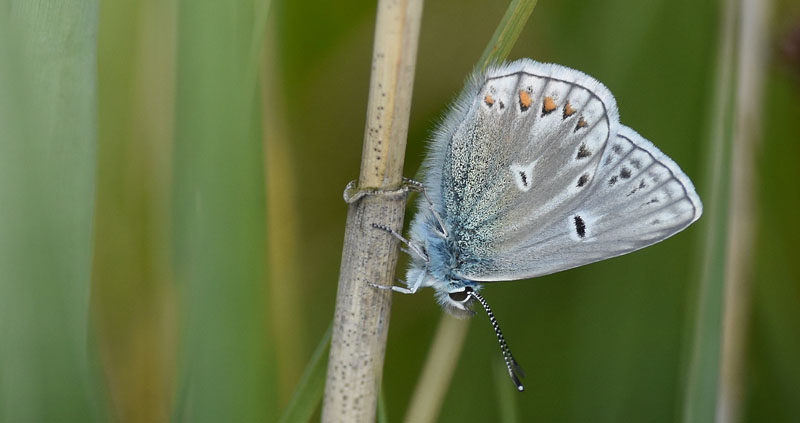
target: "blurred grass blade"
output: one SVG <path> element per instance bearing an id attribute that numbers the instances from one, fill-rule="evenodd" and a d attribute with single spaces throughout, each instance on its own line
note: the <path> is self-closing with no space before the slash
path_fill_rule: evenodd
<path id="1" fill-rule="evenodd" d="M 378 399 L 377 409 L 377 413 L 376 422 L 379 423 L 388 423 L 388 412 L 385 397 L 385 389 L 381 388 Z"/>
<path id="2" fill-rule="evenodd" d="M 500 413 L 498 421 L 502 423 L 515 423 L 519 422 L 517 400 L 519 393 L 510 381 L 507 368 L 502 360 L 493 360 L 493 374 L 496 396 L 498 401 Z"/>
<path id="3" fill-rule="evenodd" d="M 98 138 L 96 203 L 91 308 L 108 395 L 113 401 L 113 416 L 119 421 L 158 423 L 168 421 L 174 397 L 176 329 L 174 284 L 169 253 L 170 237 L 171 154 L 173 138 L 176 0 L 106 1 L 100 4 L 98 38 Z"/>
<path id="4" fill-rule="evenodd" d="M 245 90 L 255 92 L 258 82 L 257 76 L 262 64 L 262 54 L 266 43 L 267 25 L 269 13 L 271 9 L 271 0 L 257 0 L 254 6 L 254 16 L 253 27 L 251 33 L 249 56 L 249 61 L 246 66 L 245 79 Z"/>
<path id="5" fill-rule="evenodd" d="M 758 184 L 755 164 L 762 131 L 761 124 L 764 114 L 763 89 L 769 51 L 768 24 L 771 2 L 758 0 L 743 0 L 740 7 L 736 95 L 731 160 L 731 192 L 729 206 L 728 240 L 726 251 L 725 283 L 720 384 L 717 406 L 717 421 L 736 423 L 742 421 L 743 409 L 741 404 L 745 397 L 745 346 L 748 333 L 755 246 L 756 199 L 755 188 Z"/>
<path id="6" fill-rule="evenodd" d="M 410 422 L 435 421 L 445 397 L 446 391 L 458 362 L 457 358 L 460 354 L 469 326 L 469 320 L 460 321 L 443 312 L 439 327 L 432 342 L 432 347 L 427 356 L 423 372 L 415 389 L 404 421 Z M 477 69 L 486 69 L 490 64 L 502 62 L 506 59 L 535 6 L 538 0 L 512 0 L 505 14 L 478 63 Z M 445 348 L 451 353 L 442 353 L 436 350 Z"/>
<path id="7" fill-rule="evenodd" d="M 705 179 L 707 187 L 702 196 L 705 204 L 704 221 L 705 228 L 703 260 L 696 303 L 696 308 L 687 383 L 683 400 L 683 422 L 696 423 L 715 421 L 719 384 L 723 304 L 727 234 L 729 215 L 728 207 L 730 190 L 731 154 L 730 140 L 732 136 L 733 108 L 736 89 L 733 80 L 735 73 L 735 34 L 738 10 L 738 0 L 724 0 L 721 10 L 721 21 L 714 77 L 715 84 L 712 95 L 714 101 L 709 118 L 710 127 L 708 160 L 711 164 Z"/>
<path id="8" fill-rule="evenodd" d="M 94 1 L 71 1 L 57 2 L 26 0 L 3 2 L 0 8 L 0 337 L 0 422 L 77 421 L 102 420 L 101 402 L 92 375 L 94 367 L 90 360 L 88 327 L 95 175 L 96 125 L 96 96 L 95 53 L 98 3 Z"/>
<path id="9" fill-rule="evenodd" d="M 296 390 L 291 399 L 287 408 L 279 420 L 280 423 L 303 423 L 309 421 L 321 402 L 325 387 L 325 382 L 327 367 L 327 361 L 332 329 L 332 323 L 324 334 L 319 344 L 312 355 Z"/>
<path id="10" fill-rule="evenodd" d="M 268 319 L 270 314 L 265 296 L 265 199 L 263 155 L 257 91 L 250 89 L 245 73 L 251 61 L 254 2 L 246 0 L 226 1 L 201 0 L 179 4 L 178 65 L 176 111 L 176 143 L 174 153 L 174 240 L 177 282 L 181 300 L 181 349 L 179 355 L 179 397 L 175 412 L 176 420 L 197 422 L 244 421 L 274 421 L 277 416 L 275 400 L 275 374 L 272 351 L 265 340 L 270 338 Z"/>
<path id="11" fill-rule="evenodd" d="M 408 423 L 433 422 L 437 420 L 443 402 L 459 359 L 468 330 L 470 321 L 466 319 L 458 319 L 447 313 L 443 312 L 431 345 L 422 371 L 411 399 L 404 421 Z"/>
<path id="12" fill-rule="evenodd" d="M 286 407 L 306 364 L 302 358 L 307 354 L 305 324 L 309 317 L 305 279 L 302 273 L 304 255 L 300 253 L 302 240 L 301 215 L 297 195 L 299 183 L 295 175 L 299 174 L 299 164 L 293 153 L 298 150 L 294 136 L 290 134 L 286 110 L 286 86 L 280 73 L 279 46 L 276 25 L 270 24 L 264 44 L 264 65 L 262 71 L 263 124 L 264 128 L 263 141 L 265 154 L 267 205 L 267 255 L 268 270 L 267 277 L 269 305 L 271 312 L 273 340 L 277 366 L 279 407 Z M 272 18 L 273 23 L 279 18 Z"/>
<path id="13" fill-rule="evenodd" d="M 505 14 L 478 62 L 481 70 L 494 63 L 500 63 L 506 59 L 536 5 L 537 0 L 512 0 Z"/>

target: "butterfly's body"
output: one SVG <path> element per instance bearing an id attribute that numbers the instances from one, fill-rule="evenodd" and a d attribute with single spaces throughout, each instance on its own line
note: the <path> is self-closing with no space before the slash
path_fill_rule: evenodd
<path id="1" fill-rule="evenodd" d="M 451 313 L 470 313 L 470 303 L 477 299 L 489 311 L 478 291 L 482 283 L 523 279 L 549 274 L 638 250 L 673 235 L 695 221 L 702 212 L 702 206 L 691 182 L 674 162 L 636 132 L 620 124 L 615 99 L 605 86 L 579 71 L 560 66 L 523 59 L 487 70 L 473 77 L 433 137 L 425 164 L 423 184 L 427 192 L 411 225 L 410 242 L 415 252 L 407 277 L 408 288 L 396 289 L 408 293 L 427 286 L 435 288 L 437 300 Z M 509 352 L 505 362 L 513 364 Z"/>

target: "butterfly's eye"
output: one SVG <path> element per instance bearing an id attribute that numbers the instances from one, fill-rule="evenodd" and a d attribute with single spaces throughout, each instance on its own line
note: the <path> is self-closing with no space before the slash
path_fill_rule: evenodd
<path id="1" fill-rule="evenodd" d="M 470 287 L 466 287 L 465 289 L 461 291 L 451 292 L 448 294 L 451 300 L 458 302 L 464 302 L 469 298 L 469 294 L 473 291 Z"/>

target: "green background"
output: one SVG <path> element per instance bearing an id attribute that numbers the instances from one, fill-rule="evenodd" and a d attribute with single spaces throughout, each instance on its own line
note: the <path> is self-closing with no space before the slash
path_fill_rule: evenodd
<path id="1" fill-rule="evenodd" d="M 21 398 L 38 408 L 71 409 L 73 421 L 114 419 L 124 421 L 273 421 L 285 407 L 307 363 L 333 316 L 346 210 L 341 191 L 359 172 L 375 17 L 374 1 L 272 1 L 262 39 L 249 2 L 124 0 L 99 2 L 96 45 L 96 117 L 82 120 L 96 135 L 96 157 L 65 163 L 49 148 L 25 153 L 36 166 L 95 174 L 63 202 L 22 183 L 40 168 L 15 173 L 10 159 L 3 162 L 2 213 L 4 267 L 13 261 L 44 273 L 3 272 L 0 324 L 0 421 L 15 421 L 26 414 L 1 410 Z M 613 0 L 598 2 L 541 0 L 509 56 L 562 64 L 586 72 L 603 82 L 616 96 L 622 122 L 641 133 L 677 162 L 694 182 L 708 209 L 699 222 L 665 242 L 630 255 L 530 281 L 490 285 L 484 291 L 526 376 L 526 392 L 514 397 L 519 421 L 668 422 L 683 419 L 703 255 L 703 242 L 710 221 L 711 125 L 722 4 L 713 1 Z M 750 248 L 754 269 L 747 289 L 742 409 L 744 421 L 798 421 L 800 414 L 800 269 L 798 265 L 800 180 L 800 58 L 787 55 L 787 34 L 800 23 L 800 6 L 788 0 L 770 3 L 761 135 L 751 158 L 755 163 L 755 241 Z M 483 0 L 431 0 L 423 12 L 404 175 L 414 177 L 425 152 L 426 139 L 474 67 L 508 4 Z M 402 420 L 442 312 L 427 289 L 412 296 L 394 295 L 383 382 L 389 421 Z M 501 414 L 498 392 L 514 389 L 509 381 L 493 376 L 501 356 L 487 319 L 479 312 L 472 323 L 439 419 L 443 421 L 496 421 Z M 77 208 L 93 221 L 72 231 L 92 237 L 90 279 L 83 275 L 83 288 L 60 276 L 75 247 L 56 242 L 43 259 L 35 246 L 17 249 L 29 235 L 11 228 L 42 228 L 43 215 Z M 43 351 L 78 356 L 52 365 L 67 370 L 79 363 L 79 376 L 57 369 L 31 381 L 21 394 L 8 385 L 16 370 L 49 359 L 30 352 Z M 23 128 L 40 125 L 37 107 L 17 109 L 10 95 L 0 100 L 0 112 L 20 114 Z M 87 334 L 52 337 L 64 315 L 77 320 Z M 229 46 L 263 39 L 265 62 Z M 6 159 L 22 139 L 15 131 L 0 132 Z M 15 40 L 4 39 L 3 69 L 10 69 Z M 30 75 L 18 69 L 15 78 L 0 78 L 4 92 Z M 81 390 L 55 386 L 46 379 L 73 378 Z M 30 289 L 45 278 L 62 291 Z M 60 237 L 58 228 L 43 235 L 40 246 Z M 21 196 L 25 206 L 46 214 L 8 205 Z M 30 340 L 31 350 L 14 350 L 23 340 Z M 727 203 L 712 211 L 726 216 Z M 37 421 L 51 414 L 27 414 Z M 21 318 L 42 324 L 20 325 Z"/>

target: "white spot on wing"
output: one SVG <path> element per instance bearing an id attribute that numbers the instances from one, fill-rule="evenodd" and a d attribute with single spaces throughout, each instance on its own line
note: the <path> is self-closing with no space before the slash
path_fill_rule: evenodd
<path id="1" fill-rule="evenodd" d="M 524 166 L 513 164 L 509 167 L 513 179 L 517 187 L 521 191 L 526 192 L 530 190 L 533 185 L 533 176 L 532 172 L 535 164 L 535 161 Z"/>

